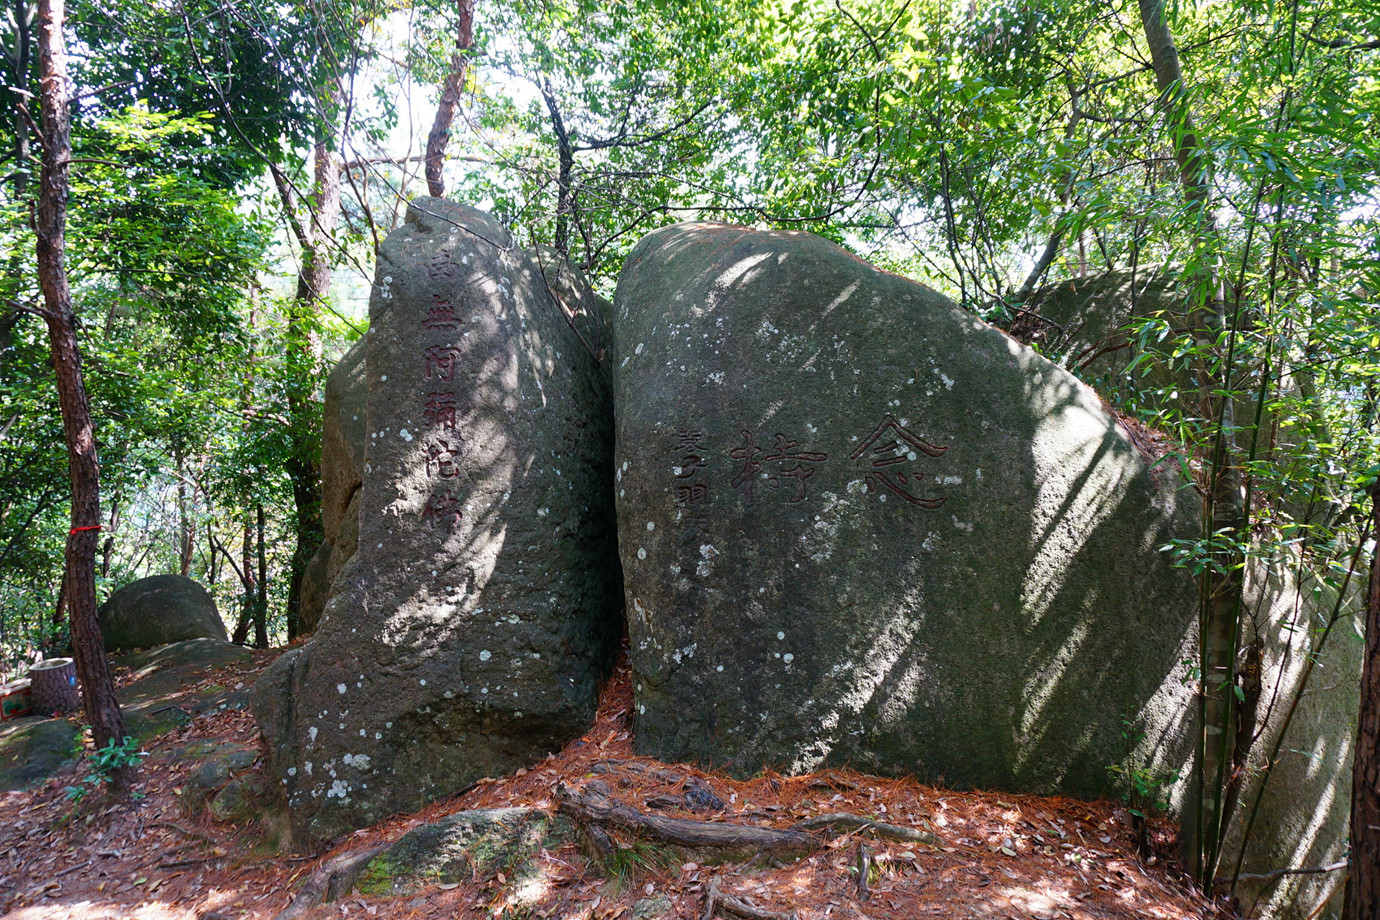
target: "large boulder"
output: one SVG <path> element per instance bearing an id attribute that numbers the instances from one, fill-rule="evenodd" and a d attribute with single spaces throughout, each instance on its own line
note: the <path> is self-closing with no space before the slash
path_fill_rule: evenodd
<path id="1" fill-rule="evenodd" d="M 227 633 L 214 600 L 206 588 L 190 578 L 169 574 L 140 579 L 118 590 L 99 608 L 98 614 L 101 633 L 106 648 L 111 651 L 153 647 L 191 639 L 205 638 L 227 641 Z"/>
<path id="2" fill-rule="evenodd" d="M 1243 732 L 1255 738 L 1227 836 L 1225 866 L 1230 878 L 1244 847 L 1243 879 L 1237 889 L 1244 905 L 1257 903 L 1265 916 L 1300 920 L 1317 914 L 1328 899 L 1341 897 L 1341 873 L 1277 874 L 1284 870 L 1336 864 L 1347 854 L 1351 776 L 1363 644 L 1356 612 L 1361 604 L 1360 578 L 1353 579 L 1339 603 L 1341 577 L 1309 552 L 1287 545 L 1258 548 L 1246 570 L 1241 639 L 1243 670 L 1254 674 L 1259 662 L 1259 680 L 1250 679 L 1242 712 L 1255 716 Z M 1186 322 L 1188 290 L 1169 272 L 1153 267 L 1133 271 L 1119 270 L 1052 283 L 1036 293 L 1012 332 L 1032 338 L 1054 360 L 1076 371 L 1115 407 L 1140 414 L 1194 412 L 1198 387 L 1190 369 L 1168 361 L 1161 343 L 1148 351 L 1135 327 L 1158 317 L 1178 329 Z M 1326 425 L 1307 374 L 1301 370 L 1274 383 L 1290 397 L 1266 409 L 1257 458 L 1279 457 L 1280 468 L 1290 465 L 1293 439 L 1327 440 Z M 1269 496 L 1275 512 L 1323 524 L 1338 506 L 1318 499 L 1315 482 L 1308 481 L 1293 494 Z M 1249 449 L 1258 381 L 1245 380 L 1235 407 L 1240 448 Z M 1257 480 L 1257 498 L 1269 494 L 1270 484 Z"/>
<path id="3" fill-rule="evenodd" d="M 925 287 L 872 267 L 817 236 L 690 223 L 665 228 L 642 240 L 626 260 L 615 299 L 616 491 L 636 697 L 637 750 L 670 760 L 695 760 L 746 774 L 768 767 L 793 772 L 842 763 L 969 786 L 1093 796 L 1117 793 L 1116 766 L 1130 756 L 1164 776 L 1189 756 L 1191 692 L 1183 679 L 1195 636 L 1196 587 L 1157 547 L 1196 530 L 1196 500 L 1141 454 L 1087 385 Z M 1136 751 L 1128 750 L 1127 734 L 1143 736 Z"/>
<path id="4" fill-rule="evenodd" d="M 362 481 L 363 458 L 366 438 L 367 390 L 364 371 L 367 342 L 367 333 L 346 352 L 329 375 L 324 396 L 321 469 L 323 542 L 304 573 L 299 628 L 303 635 L 315 631 L 326 604 L 332 583 L 356 550 L 358 539 L 358 494 Z M 533 251 L 545 286 L 574 323 L 577 334 L 588 348 L 604 348 L 608 340 L 607 317 L 611 305 L 594 290 L 587 279 L 554 248 L 542 246 Z M 607 384 L 609 376 L 608 364 L 596 353 Z"/>
<path id="5" fill-rule="evenodd" d="M 326 603 L 331 584 L 356 550 L 358 537 L 358 492 L 362 483 L 362 466 L 366 439 L 367 395 L 365 364 L 368 337 L 366 332 L 343 356 L 328 376 L 324 396 L 321 464 L 323 541 L 304 574 L 299 615 L 299 629 L 304 635 L 315 631 Z"/>
<path id="6" fill-rule="evenodd" d="M 367 433 L 358 502 L 359 548 L 336 577 L 318 631 L 301 650 L 284 655 L 255 686 L 254 709 L 270 750 L 271 768 L 286 793 L 298 842 L 325 838 L 452 792 L 477 779 L 528 764 L 583 731 L 593 716 L 597 685 L 616 643 L 618 599 L 611 502 L 611 406 L 594 347 L 548 290 L 534 257 L 514 249 L 507 231 L 484 213 L 427 197 L 410 206 L 404 226 L 388 236 L 380 252 L 366 347 Z"/>

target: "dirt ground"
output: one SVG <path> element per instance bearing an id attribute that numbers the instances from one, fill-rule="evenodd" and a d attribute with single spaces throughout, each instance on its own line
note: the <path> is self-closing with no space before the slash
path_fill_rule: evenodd
<path id="1" fill-rule="evenodd" d="M 322 854 L 278 855 L 265 840 L 269 822 L 233 826 L 187 810 L 181 795 L 196 765 L 180 754 L 199 742 L 260 744 L 251 715 L 234 710 L 206 714 L 153 740 L 130 799 L 118 802 L 97 794 L 74 805 L 64 792 L 84 775 L 74 766 L 35 790 L 0 796 L 0 910 L 14 920 L 269 920 L 287 907 L 302 882 L 330 856 L 395 840 L 410 829 L 460 810 L 516 805 L 555 810 L 558 781 L 578 787 L 597 775 L 617 799 L 643 812 L 784 829 L 818 814 L 847 813 L 934 833 L 935 845 L 888 841 L 866 831 L 835 835 L 813 854 L 783 866 L 763 865 L 761 860 L 705 866 L 623 838 L 622 873 L 608 873 L 573 844 L 542 854 L 544 889 L 517 910 L 507 880 L 496 872 L 400 898 L 351 896 L 307 910 L 309 920 L 354 916 L 423 920 L 496 916 L 596 920 L 653 916 L 701 919 L 712 886 L 759 913 L 806 920 L 916 917 L 1089 920 L 1218 917 L 1175 864 L 1172 828 L 1159 823 L 1150 829 L 1151 856 L 1141 858 L 1129 815 L 1116 803 L 955 791 L 838 770 L 797 777 L 771 775 L 740 782 L 684 765 L 664 765 L 632 754 L 630 676 L 624 662 L 604 689 L 596 723 L 586 735 L 532 768 L 482 781 L 464 794 L 356 832 Z M 679 811 L 664 802 L 695 776 L 727 803 L 713 818 Z M 263 652 L 254 662 L 210 674 L 206 683 L 246 687 L 274 655 Z M 859 883 L 860 848 L 868 870 L 866 890 Z"/>

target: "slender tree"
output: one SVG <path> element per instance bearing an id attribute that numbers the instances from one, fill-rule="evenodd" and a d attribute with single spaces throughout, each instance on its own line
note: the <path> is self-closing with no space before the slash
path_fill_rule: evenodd
<path id="1" fill-rule="evenodd" d="M 1346 889 L 1344 915 L 1347 920 L 1372 920 L 1380 915 L 1380 476 L 1369 488 L 1372 505 L 1372 534 L 1377 536 L 1370 574 L 1365 612 L 1365 647 L 1361 685 L 1361 706 L 1358 721 L 1358 736 L 1354 759 L 1350 828 L 1351 848 L 1351 867 Z"/>
<path id="2" fill-rule="evenodd" d="M 425 174 L 430 195 L 437 198 L 444 197 L 445 188 L 442 174 L 445 150 L 450 138 L 450 129 L 458 109 L 467 73 L 468 55 L 474 44 L 473 26 L 476 0 L 458 0 L 459 20 L 455 48 L 451 58 L 450 70 L 444 82 L 433 125 L 428 136 L 425 160 Z"/>
<path id="3" fill-rule="evenodd" d="M 70 97 L 66 68 L 63 0 L 40 0 L 38 7 L 42 132 L 42 161 L 39 197 L 35 220 L 38 275 L 44 298 L 43 316 L 47 324 L 68 452 L 72 492 L 70 526 L 65 555 L 65 588 L 73 645 L 85 709 L 98 748 L 124 740 L 125 729 L 97 620 L 94 565 L 100 530 L 99 467 L 89 401 L 84 383 L 76 331 L 77 322 L 66 268 L 66 221 L 71 151 L 69 111 Z"/>
<path id="4" fill-rule="evenodd" d="M 1211 156 L 1194 125 L 1178 51 L 1166 20 L 1163 0 L 1139 0 L 1139 9 L 1163 108 L 1170 122 L 1181 184 L 1197 237 L 1200 262 L 1194 286 L 1190 328 L 1194 338 L 1199 386 L 1198 415 L 1211 427 L 1213 444 L 1206 472 L 1208 480 L 1204 498 L 1204 529 L 1210 535 L 1212 560 L 1200 574 L 1200 695 L 1197 797 L 1199 810 L 1189 836 L 1193 869 L 1200 882 L 1210 887 L 1229 815 L 1225 814 L 1230 770 L 1230 744 L 1235 735 L 1236 660 L 1242 590 L 1241 544 L 1244 521 L 1243 492 L 1231 398 L 1221 395 L 1230 390 L 1230 351 L 1224 358 L 1217 353 L 1227 329 L 1225 302 L 1217 261 L 1220 242 L 1210 180 Z"/>

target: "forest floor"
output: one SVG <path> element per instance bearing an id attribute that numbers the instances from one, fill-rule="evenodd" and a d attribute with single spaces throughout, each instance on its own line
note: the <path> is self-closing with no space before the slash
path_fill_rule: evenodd
<path id="1" fill-rule="evenodd" d="M 241 709 L 208 713 L 151 740 L 131 798 L 119 801 L 92 794 L 74 805 L 64 789 L 81 784 L 82 765 L 72 766 L 36 789 L 0 795 L 0 912 L 17 920 L 274 920 L 314 871 L 334 856 L 395 841 L 410 829 L 461 810 L 520 805 L 555 811 L 557 783 L 579 786 L 596 773 L 614 798 L 644 813 L 657 798 L 701 780 L 727 804 L 712 820 L 783 829 L 819 814 L 845 812 L 934 833 L 935 844 L 893 842 L 859 831 L 834 836 L 812 854 L 783 865 L 763 865 L 761 860 L 711 865 L 665 856 L 674 849 L 629 848 L 622 872 L 608 872 L 573 843 L 539 853 L 546 888 L 520 911 L 505 901 L 503 873 L 481 872 L 458 884 L 436 885 L 403 897 L 368 897 L 356 892 L 301 913 L 309 920 L 355 916 L 423 920 L 458 917 L 625 919 L 648 917 L 701 918 L 712 891 L 723 892 L 760 915 L 803 920 L 930 917 L 1095 920 L 1219 917 L 1176 866 L 1171 826 L 1154 823 L 1148 837 L 1152 855 L 1141 857 L 1129 814 L 1117 803 L 949 790 L 838 769 L 793 778 L 769 774 L 742 782 L 684 765 L 665 765 L 634 754 L 630 735 L 632 695 L 626 662 L 604 687 L 596 722 L 587 734 L 529 769 L 482 781 L 461 795 L 356 832 L 319 855 L 279 855 L 267 843 L 269 823 L 228 824 L 184 807 L 181 794 L 196 767 L 180 754 L 196 743 L 261 745 L 252 717 Z M 208 675 L 206 685 L 248 686 L 277 651 Z M 866 891 L 859 887 L 859 849 L 868 868 Z"/>

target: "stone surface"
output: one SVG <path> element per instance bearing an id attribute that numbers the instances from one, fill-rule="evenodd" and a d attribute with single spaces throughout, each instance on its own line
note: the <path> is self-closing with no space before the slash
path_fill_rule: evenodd
<path id="1" fill-rule="evenodd" d="M 661 920 L 674 917 L 674 909 L 668 894 L 658 894 L 654 896 L 640 899 L 633 903 L 629 916 L 633 920 Z"/>
<path id="2" fill-rule="evenodd" d="M 193 580 L 180 575 L 157 575 L 135 581 L 115 592 L 99 609 L 100 628 L 106 648 L 112 651 L 154 647 L 191 639 L 208 638 L 226 641 L 228 637 L 214 600 L 205 588 Z"/>
<path id="3" fill-rule="evenodd" d="M 1259 805 L 1241 871 L 1258 877 L 1286 869 L 1335 864 L 1346 857 L 1352 758 L 1362 645 L 1354 612 L 1361 606 L 1359 583 L 1340 606 L 1337 592 L 1292 550 L 1256 560 L 1247 568 L 1242 644 L 1261 643 L 1263 661 L 1261 718 L 1245 784 L 1228 833 L 1224 866 L 1233 871 L 1258 796 Z M 1076 369 L 1112 404 L 1126 411 L 1152 412 L 1161 408 L 1192 412 L 1197 387 L 1187 370 L 1171 368 L 1156 355 L 1146 356 L 1127 327 L 1160 313 L 1182 326 L 1187 293 L 1163 270 L 1153 267 L 1066 280 L 1042 289 L 1029 303 L 1054 325 L 1026 324 L 1053 359 Z M 1342 873 L 1312 873 L 1243 882 L 1238 889 L 1244 905 L 1259 900 L 1263 915 L 1285 920 L 1306 920 L 1342 894 Z M 1269 411 L 1264 418 L 1274 443 L 1257 448 L 1262 458 L 1302 433 L 1311 438 L 1327 428 L 1301 370 L 1286 383 L 1291 391 L 1290 406 L 1306 415 L 1306 433 Z M 1294 518 L 1324 521 L 1331 506 L 1316 501 L 1310 487 L 1282 504 Z M 1249 425 L 1256 411 L 1248 385 L 1246 396 L 1235 405 L 1237 424 Z M 1285 716 L 1294 695 L 1305 690 L 1286 729 Z M 1305 688 L 1306 663 L 1316 661 Z M 1238 435 L 1239 444 L 1249 444 L 1249 430 Z M 1187 777 L 1193 766 L 1187 762 L 1178 770 Z M 1265 763 L 1275 761 L 1266 782 Z M 1126 373 L 1131 362 L 1139 362 L 1135 373 Z"/>
<path id="4" fill-rule="evenodd" d="M 246 708 L 250 689 L 246 686 L 200 685 L 210 671 L 251 661 L 253 657 L 245 648 L 223 641 L 203 637 L 118 656 L 112 662 L 117 669 L 128 670 L 128 683 L 118 692 L 127 727 L 132 736 L 143 739 L 187 724 L 198 715 L 206 712 Z"/>
<path id="5" fill-rule="evenodd" d="M 254 706 L 301 840 L 329 837 L 532 761 L 580 733 L 592 718 L 597 680 L 606 670 L 616 636 L 618 600 L 610 496 L 611 414 L 609 395 L 586 335 L 552 297 L 533 256 L 514 250 L 507 232 L 486 214 L 443 201 L 420 198 L 381 249 L 366 350 L 367 432 L 361 487 L 358 492 L 359 549 L 337 575 L 318 632 L 302 650 L 287 654 L 265 673 L 255 690 Z"/>
<path id="6" fill-rule="evenodd" d="M 367 895 L 407 894 L 435 884 L 452 884 L 497 871 L 512 879 L 518 888 L 523 877 L 541 869 L 527 864 L 544 849 L 553 850 L 574 838 L 573 827 L 564 819 L 531 808 L 501 808 L 463 811 L 413 829 L 365 866 L 355 886 Z"/>
<path id="7" fill-rule="evenodd" d="M 4 723 L 0 728 L 0 791 L 8 792 L 29 789 L 44 781 L 74 760 L 82 749 L 79 725 L 66 719 L 28 717 Z"/>
<path id="8" fill-rule="evenodd" d="M 321 467 L 323 542 L 305 574 L 302 595 L 301 624 L 304 635 L 316 629 L 327 600 L 332 582 L 356 550 L 358 534 L 357 495 L 362 482 L 362 469 L 366 437 L 367 389 L 365 370 L 368 337 L 367 333 L 348 350 L 328 376 L 324 396 Z"/>
<path id="9" fill-rule="evenodd" d="M 117 691 L 130 735 L 141 740 L 190 722 L 199 713 L 247 706 L 248 692 L 246 687 L 197 686 L 211 670 L 251 660 L 251 655 L 241 647 L 210 639 L 197 639 L 119 656 L 113 662 L 120 687 Z M 80 754 L 80 727 L 66 719 L 31 717 L 0 724 L 0 791 L 29 788 L 51 776 Z M 187 751 L 186 760 L 196 761 L 210 752 Z"/>
<path id="10" fill-rule="evenodd" d="M 1111 766 L 1124 756 L 1123 719 L 1146 726 L 1141 761 L 1166 769 L 1181 762 L 1190 746 L 1182 663 L 1194 637 L 1195 585 L 1156 548 L 1196 527 L 1194 501 L 1160 480 L 1088 386 L 925 287 L 881 271 L 810 234 L 759 232 L 719 225 L 677 225 L 651 234 L 628 255 L 615 299 L 613 367 L 617 426 L 616 490 L 635 683 L 637 749 L 668 760 L 696 760 L 746 775 L 767 766 L 794 772 L 839 763 L 970 786 L 1085 795 L 1115 794 Z"/>
<path id="11" fill-rule="evenodd" d="M 264 778 L 258 774 L 250 773 L 230 780 L 213 795 L 208 804 L 208 810 L 217 820 L 235 823 L 247 821 L 257 816 L 265 803 L 271 796 L 272 791 Z"/>

